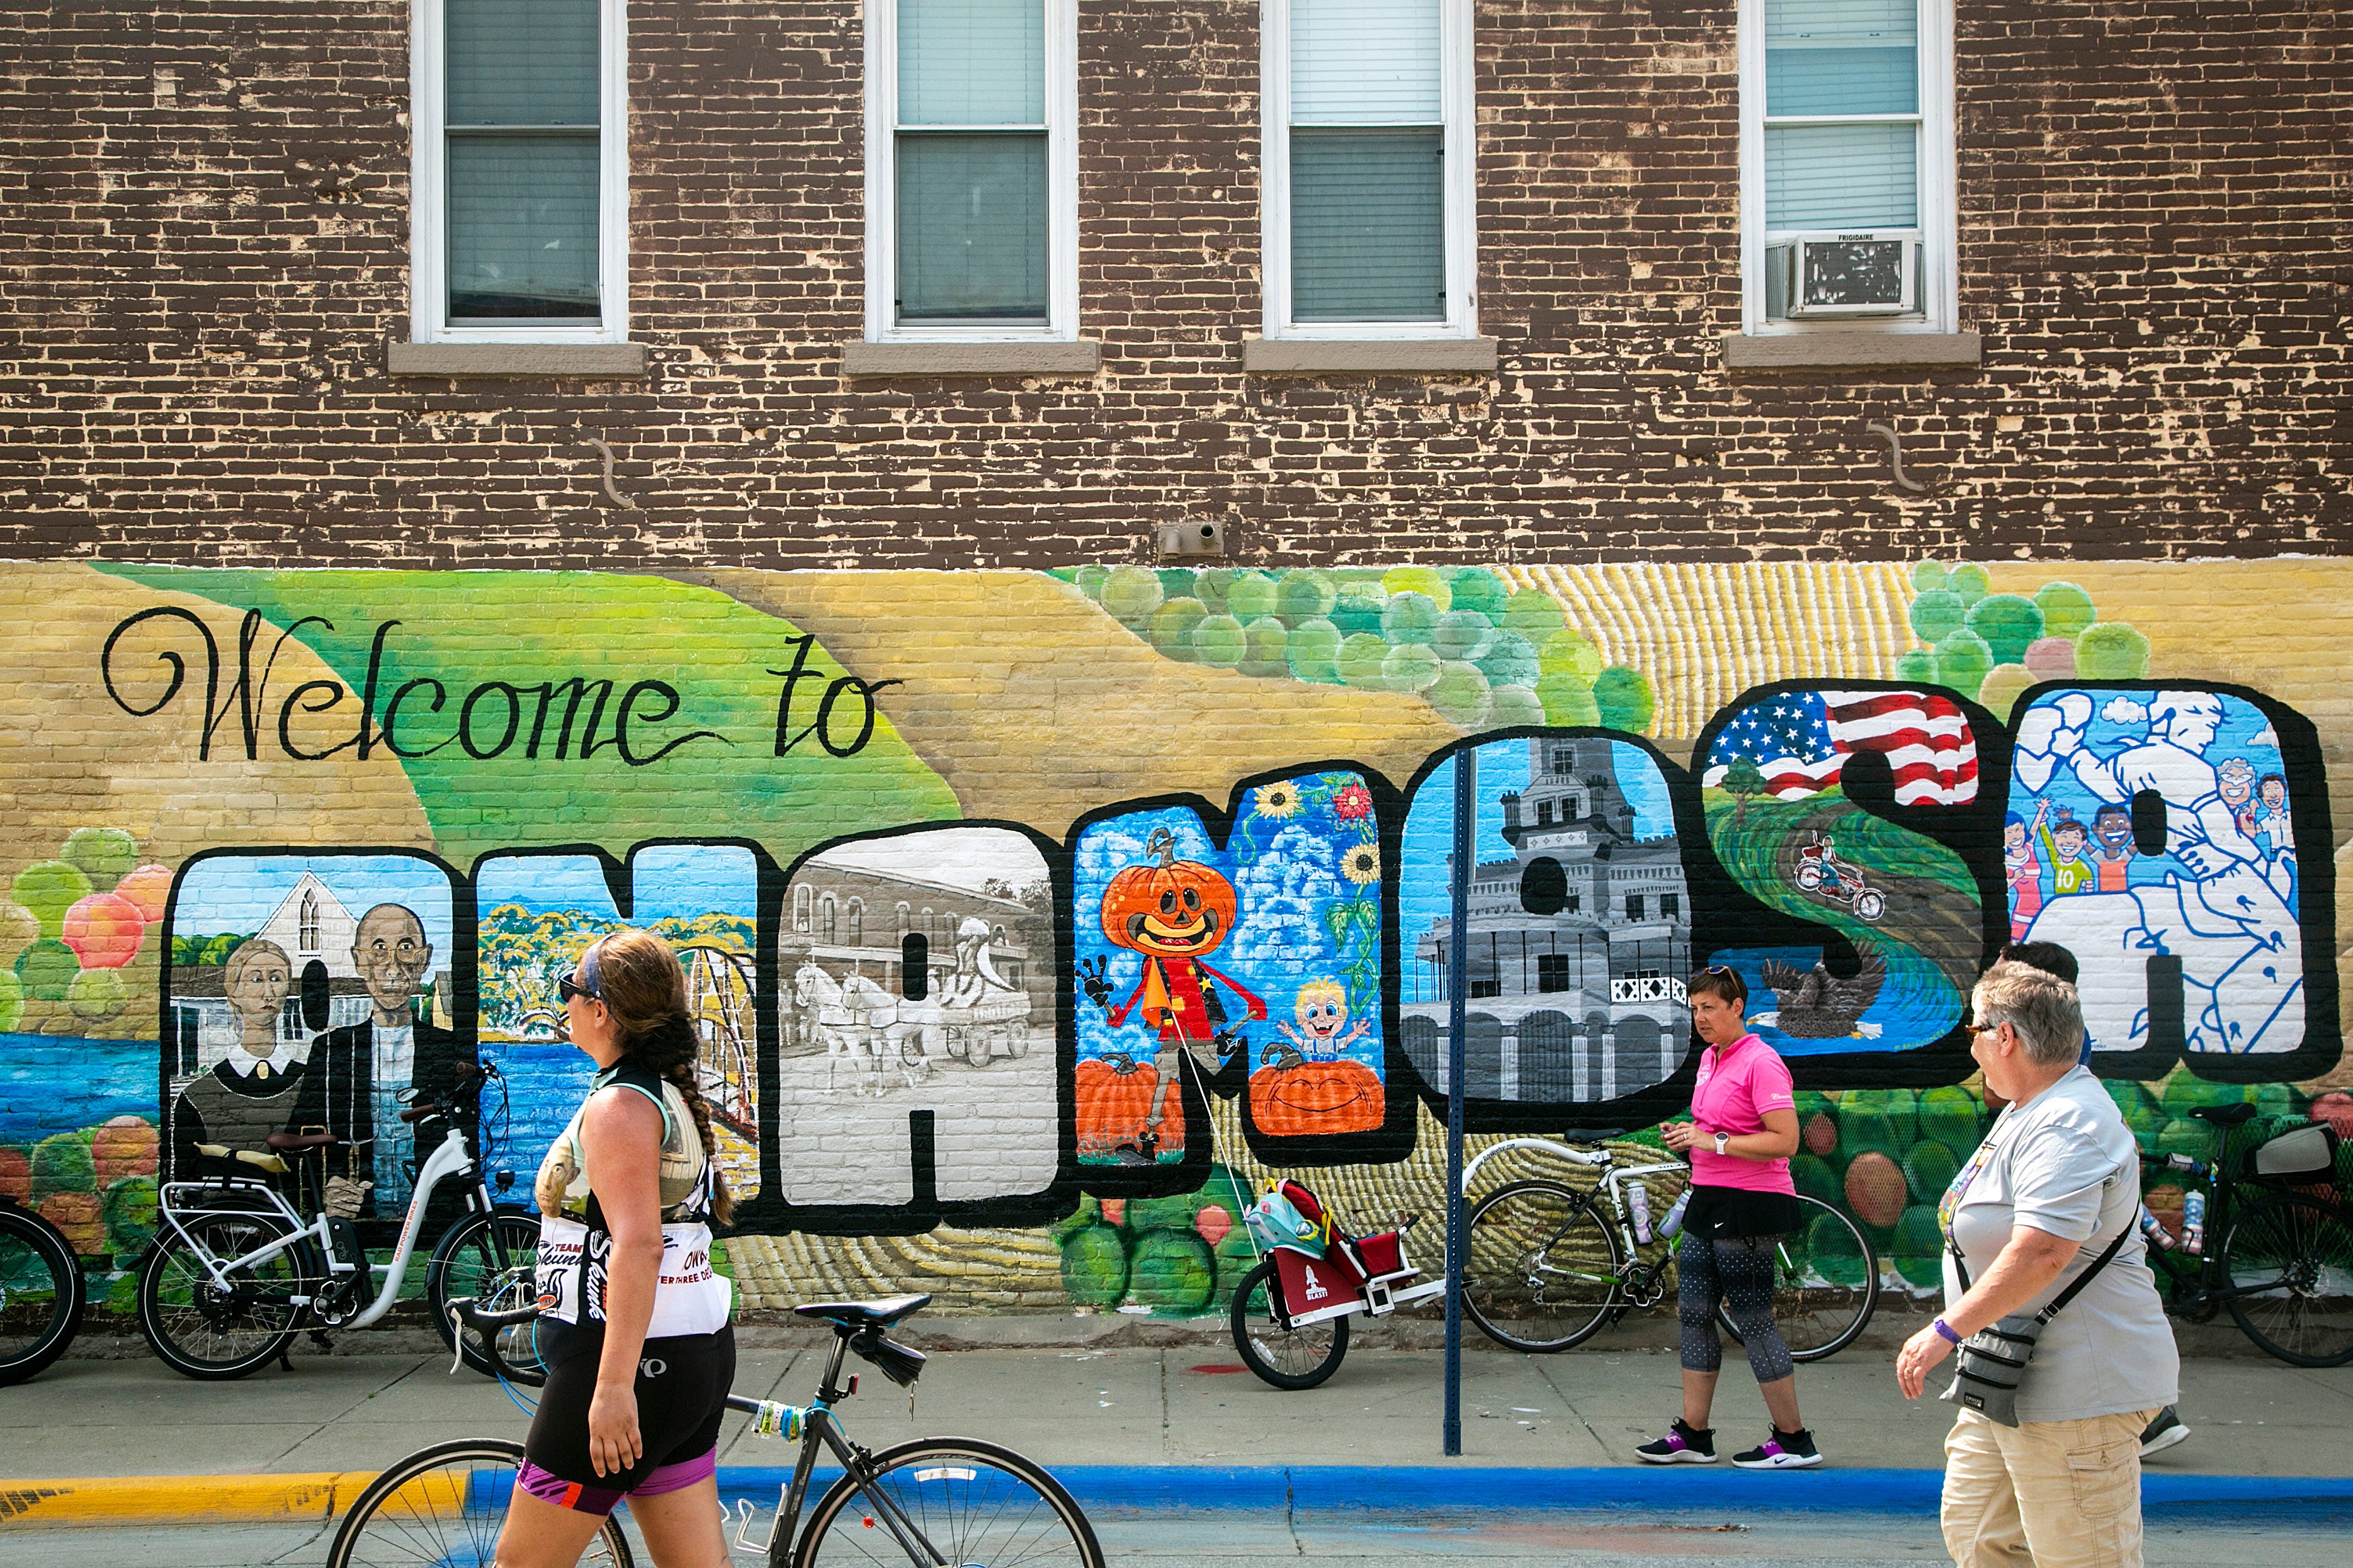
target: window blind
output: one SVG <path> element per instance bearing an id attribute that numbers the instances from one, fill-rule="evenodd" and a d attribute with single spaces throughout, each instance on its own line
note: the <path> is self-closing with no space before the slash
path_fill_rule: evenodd
<path id="1" fill-rule="evenodd" d="M 1442 120 L 1439 0 L 1292 0 L 1290 122 L 1295 125 L 1437 124 Z"/>
<path id="2" fill-rule="evenodd" d="M 1918 0 L 1764 0 L 1766 61 L 1765 147 L 1767 226 L 1773 230 L 1917 227 L 1921 144 Z M 1846 123 L 1821 123 L 1825 118 L 1846 119 Z M 1873 122 L 1848 117 L 1884 116 Z"/>
<path id="3" fill-rule="evenodd" d="M 594 321 L 599 319 L 600 46 L 598 0 L 444 0 L 444 35 L 448 320 L 479 324 L 505 320 Z"/>
<path id="4" fill-rule="evenodd" d="M 1766 132 L 1767 225 L 1769 229 L 1839 230 L 1915 227 L 1918 225 L 1917 185 L 1919 127 L 1902 122 L 1768 128 Z"/>
<path id="5" fill-rule="evenodd" d="M 896 174 L 897 319 L 902 324 L 944 323 L 1043 324 L 1048 319 L 1049 223 L 1043 0 L 898 0 Z"/>
<path id="6" fill-rule="evenodd" d="M 1292 234 L 1292 314 L 1297 321 L 1426 321 L 1444 319 L 1445 274 L 1442 197 L 1442 134 L 1437 131 L 1293 131 L 1291 141 Z"/>
<path id="7" fill-rule="evenodd" d="M 898 313 L 902 322 L 954 321 L 1042 322 L 1048 317 L 1047 153 L 1044 133 L 902 134 L 898 139 Z"/>
<path id="8" fill-rule="evenodd" d="M 1295 321 L 1426 321 L 1445 320 L 1444 148 L 1440 0 L 1291 0 L 1289 139 L 1291 317 Z"/>
<path id="9" fill-rule="evenodd" d="M 1044 22 L 1042 0 L 899 0 L 898 114 L 900 125 L 1044 126 Z"/>

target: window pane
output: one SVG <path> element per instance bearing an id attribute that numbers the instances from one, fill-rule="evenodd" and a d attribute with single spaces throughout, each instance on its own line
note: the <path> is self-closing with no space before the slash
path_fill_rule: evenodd
<path id="1" fill-rule="evenodd" d="M 1916 112 L 1918 108 L 1917 0 L 1766 0 L 1767 113 L 1770 116 Z"/>
<path id="2" fill-rule="evenodd" d="M 1291 37 L 1292 124 L 1437 123 L 1441 118 L 1440 79 L 1440 0 L 1293 0 Z"/>
<path id="3" fill-rule="evenodd" d="M 445 0 L 447 118 L 451 124 L 596 124 L 599 116 L 598 0 Z"/>
<path id="4" fill-rule="evenodd" d="M 598 142 L 593 135 L 452 137 L 448 142 L 449 316 L 453 321 L 510 318 L 598 320 Z"/>
<path id="5" fill-rule="evenodd" d="M 899 0 L 898 115 L 900 124 L 1042 125 L 1044 121 L 1043 0 Z"/>
<path id="6" fill-rule="evenodd" d="M 1293 319 L 1301 321 L 1436 321 L 1444 319 L 1445 268 L 1440 134 L 1437 132 L 1295 132 L 1291 140 Z"/>
<path id="7" fill-rule="evenodd" d="M 1043 322 L 1047 315 L 1047 148 L 1045 133 L 902 133 L 898 138 L 898 318 L 901 322 L 980 321 Z"/>
<path id="8" fill-rule="evenodd" d="M 1915 227 L 1918 223 L 1917 195 L 1918 128 L 1911 124 L 1867 124 L 1841 126 L 1768 128 L 1765 131 L 1767 226 L 1770 229 L 1841 230 Z"/>

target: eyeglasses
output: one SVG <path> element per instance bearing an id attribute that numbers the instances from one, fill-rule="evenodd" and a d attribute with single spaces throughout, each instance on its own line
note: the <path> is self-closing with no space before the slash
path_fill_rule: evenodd
<path id="1" fill-rule="evenodd" d="M 1730 977 L 1735 975 L 1736 971 L 1728 965 L 1708 965 L 1700 972 L 1712 976 Z"/>
<path id="2" fill-rule="evenodd" d="M 600 1001 L 604 1000 L 592 986 L 578 984 L 568 974 L 560 978 L 557 987 L 560 1004 L 567 1005 L 575 996 Z"/>

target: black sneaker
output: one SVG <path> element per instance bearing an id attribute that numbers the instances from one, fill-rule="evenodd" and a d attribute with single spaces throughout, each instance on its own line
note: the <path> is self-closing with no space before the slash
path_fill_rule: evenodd
<path id="1" fill-rule="evenodd" d="M 1694 1463 L 1714 1463 L 1717 1458 L 1713 1440 L 1713 1429 L 1693 1429 L 1678 1416 L 1672 1423 L 1669 1433 L 1661 1438 L 1641 1446 L 1635 1451 L 1639 1458 L 1648 1462 L 1662 1464 Z"/>
<path id="2" fill-rule="evenodd" d="M 1775 1427 L 1767 1440 L 1757 1447 L 1736 1455 L 1733 1461 L 1736 1467 L 1754 1469 L 1810 1468 L 1821 1464 L 1822 1458 L 1810 1431 L 1802 1428 L 1791 1434 Z"/>
<path id="3" fill-rule="evenodd" d="M 2145 1458 L 2177 1445 L 2189 1437 L 2191 1430 L 2179 1420 L 2176 1407 L 2168 1405 L 2155 1416 L 2140 1436 L 2140 1456 Z"/>

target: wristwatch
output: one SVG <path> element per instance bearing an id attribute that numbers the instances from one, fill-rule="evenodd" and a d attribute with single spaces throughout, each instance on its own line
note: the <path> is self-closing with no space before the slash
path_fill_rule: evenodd
<path id="1" fill-rule="evenodd" d="M 1730 1135 L 1725 1131 L 1719 1130 L 1714 1133 L 1715 1151 L 1719 1156 L 1726 1156 L 1728 1152 L 1727 1147 Z"/>

